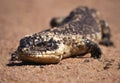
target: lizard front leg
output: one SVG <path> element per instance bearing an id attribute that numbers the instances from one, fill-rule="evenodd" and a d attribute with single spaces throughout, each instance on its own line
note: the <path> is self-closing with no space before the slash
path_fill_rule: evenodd
<path id="1" fill-rule="evenodd" d="M 83 43 L 84 42 L 86 47 L 86 51 L 89 53 L 91 53 L 91 57 L 96 59 L 101 58 L 101 54 L 102 54 L 101 50 L 98 45 L 94 42 L 88 39 L 83 39 Z"/>

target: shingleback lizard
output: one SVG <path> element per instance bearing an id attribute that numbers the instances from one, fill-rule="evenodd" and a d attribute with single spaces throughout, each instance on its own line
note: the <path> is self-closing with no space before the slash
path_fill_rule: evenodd
<path id="1" fill-rule="evenodd" d="M 111 34 L 110 33 L 109 25 L 104 20 L 99 17 L 99 12 L 94 9 L 86 7 L 81 7 L 83 6 L 79 7 L 70 12 L 70 13 L 67 17 L 61 18 L 53 18 L 50 23 L 52 27 L 53 28 L 49 29 L 36 33 L 32 35 L 26 36 L 20 40 L 20 43 L 16 51 L 11 54 L 11 62 L 20 61 L 37 63 L 44 64 L 48 64 L 57 63 L 61 61 L 63 59 L 68 57 L 77 56 L 82 56 L 88 53 L 90 53 L 92 58 L 98 59 L 101 58 L 101 54 L 102 54 L 101 50 L 98 45 L 98 43 L 108 46 L 113 45 L 113 44 L 110 39 Z"/>

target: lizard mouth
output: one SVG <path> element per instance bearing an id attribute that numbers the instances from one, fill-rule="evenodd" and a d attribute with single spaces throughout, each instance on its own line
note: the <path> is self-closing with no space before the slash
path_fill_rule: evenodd
<path id="1" fill-rule="evenodd" d="M 42 48 L 42 50 L 37 47 L 34 47 L 34 49 L 32 48 L 22 48 L 21 51 L 19 49 L 19 54 L 28 56 L 32 56 L 32 55 L 37 57 L 45 55 L 50 55 L 55 53 L 55 50 L 43 50 Z M 56 50 L 57 50 L 57 49 L 56 48 Z"/>
<path id="2" fill-rule="evenodd" d="M 31 50 L 28 48 L 21 48 L 23 49 L 18 49 L 18 50 L 11 54 L 11 60 L 10 60 L 13 64 L 15 60 L 16 61 L 22 61 L 27 62 L 42 63 L 42 64 L 46 63 L 44 64 L 49 63 L 58 63 L 60 61 L 61 57 L 62 56 L 57 56 L 55 55 L 60 55 L 54 51 L 45 51 L 47 52 L 43 51 L 39 51 Z"/>

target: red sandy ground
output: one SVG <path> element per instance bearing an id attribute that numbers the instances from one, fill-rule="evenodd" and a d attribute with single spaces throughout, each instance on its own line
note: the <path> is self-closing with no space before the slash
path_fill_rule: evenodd
<path id="1" fill-rule="evenodd" d="M 120 30 L 120 0 L 0 0 L 0 83 L 120 83 Z M 115 46 L 113 47 L 108 47 L 100 46 L 103 52 L 102 57 L 100 61 L 86 57 L 87 58 L 70 58 L 62 60 L 59 64 L 43 65 L 25 65 L 20 64 L 11 66 L 13 65 L 8 65 L 10 57 L 10 53 L 14 51 L 17 47 L 21 38 L 28 34 L 32 34 L 39 31 L 49 28 L 49 22 L 52 17 L 61 16 L 67 16 L 70 11 L 78 6 L 80 6 L 82 5 L 95 8 L 99 10 L 102 14 L 103 18 L 107 20 L 111 27 L 112 33 L 112 39 L 114 42 Z"/>

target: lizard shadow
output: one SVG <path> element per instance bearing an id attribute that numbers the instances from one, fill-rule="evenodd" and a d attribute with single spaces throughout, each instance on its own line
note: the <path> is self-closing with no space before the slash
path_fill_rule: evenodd
<path id="1" fill-rule="evenodd" d="M 9 63 L 5 65 L 10 67 L 17 66 L 25 66 L 29 65 L 34 66 L 41 66 L 50 65 L 48 64 L 42 64 L 29 62 L 24 62 L 20 61 L 22 62 L 10 63 Z"/>
<path id="2" fill-rule="evenodd" d="M 42 66 L 51 65 L 51 64 L 43 64 L 30 62 L 16 61 L 18 62 L 10 62 L 7 64 L 5 65 L 10 67 L 17 66 L 25 66 L 29 65 L 38 66 Z M 86 59 L 90 57 L 88 57 L 76 56 L 77 57 L 71 56 L 73 57 L 69 57 L 74 59 L 75 58 L 82 58 Z M 54 65 L 59 64 L 57 63 L 52 63 L 53 66 Z"/>

